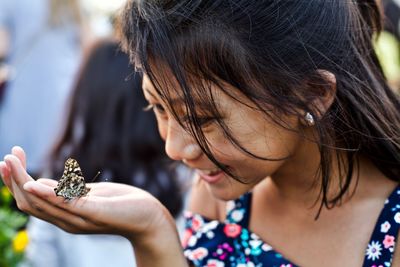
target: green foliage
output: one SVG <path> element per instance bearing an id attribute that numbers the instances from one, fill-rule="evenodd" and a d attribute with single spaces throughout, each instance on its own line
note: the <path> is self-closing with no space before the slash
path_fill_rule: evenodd
<path id="1" fill-rule="evenodd" d="M 0 267 L 14 267 L 18 266 L 18 263 L 22 261 L 24 256 L 24 249 L 27 243 L 27 238 L 26 231 L 22 230 L 26 224 L 27 220 L 27 215 L 17 211 L 13 207 L 13 197 L 1 180 L 0 181 Z"/>

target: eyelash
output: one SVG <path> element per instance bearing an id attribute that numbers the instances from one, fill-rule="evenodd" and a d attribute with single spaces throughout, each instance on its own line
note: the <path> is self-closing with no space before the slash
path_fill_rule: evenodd
<path id="1" fill-rule="evenodd" d="M 159 104 L 150 104 L 147 106 L 142 110 L 147 111 L 153 110 L 151 111 L 156 112 L 157 112 L 161 114 L 164 114 L 165 113 L 165 109 Z"/>
<path id="2" fill-rule="evenodd" d="M 165 114 L 165 109 L 159 104 L 150 104 L 147 106 L 142 110 L 147 111 L 148 111 L 152 110 L 153 112 L 158 113 L 162 115 Z M 216 118 L 204 116 L 206 117 L 198 117 L 197 120 L 202 128 L 207 126 L 215 120 L 215 119 Z M 182 119 L 186 122 L 190 121 L 188 117 L 185 117 Z"/>
<path id="3" fill-rule="evenodd" d="M 206 127 L 211 124 L 211 123 L 215 121 L 215 118 L 211 117 L 210 117 L 204 116 L 206 117 L 197 117 L 197 120 L 200 126 L 202 127 Z M 186 121 L 189 121 L 189 119 L 187 118 L 183 119 Z"/>

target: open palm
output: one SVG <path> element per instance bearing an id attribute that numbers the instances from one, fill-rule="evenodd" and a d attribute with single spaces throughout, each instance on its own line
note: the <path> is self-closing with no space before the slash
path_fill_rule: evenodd
<path id="1" fill-rule="evenodd" d="M 131 240 L 153 230 L 171 220 L 166 217 L 167 212 L 157 199 L 148 193 L 138 188 L 122 184 L 104 182 L 88 184 L 91 189 L 87 196 L 69 201 L 65 201 L 62 197 L 56 196 L 54 192 L 57 182 L 50 179 L 40 179 L 36 181 L 26 172 L 26 160 L 24 151 L 18 147 L 13 147 L 12 154 L 5 156 L 5 161 L 0 163 L 0 169 L 4 182 L 13 194 L 18 206 L 21 210 L 34 216 L 50 222 L 69 232 L 76 233 L 103 233 L 120 234 Z"/>

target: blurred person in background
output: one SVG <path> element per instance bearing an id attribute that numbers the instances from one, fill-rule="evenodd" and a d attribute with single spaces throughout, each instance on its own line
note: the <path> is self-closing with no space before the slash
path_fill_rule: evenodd
<path id="1" fill-rule="evenodd" d="M 66 126 L 51 155 L 50 164 L 46 176 L 61 178 L 66 158 L 72 157 L 77 160 L 88 183 L 100 171 L 97 181 L 107 181 L 128 184 L 143 188 L 158 198 L 176 218 L 179 213 L 182 205 L 181 193 L 182 189 L 176 175 L 179 170 L 175 170 L 165 154 L 163 142 L 158 134 L 156 120 L 152 113 L 142 111 L 147 104 L 141 89 L 142 77 L 130 67 L 128 55 L 120 51 L 117 43 L 110 40 L 105 40 L 95 45 L 84 64 L 72 95 Z M 28 227 L 30 242 L 27 252 L 28 263 L 35 267 L 106 267 L 110 266 L 127 267 L 135 266 L 131 245 L 129 241 L 119 236 L 105 235 L 72 235 L 49 223 L 31 217 Z"/>
<path id="2" fill-rule="evenodd" d="M 45 154 L 59 127 L 67 98 L 80 62 L 82 46 L 88 41 L 86 29 L 77 0 L 0 0 L 0 57 L 10 70 L 4 88 L 3 98 L 0 104 L 0 153 L 4 153 L 9 150 L 14 143 L 23 144 L 32 161 L 28 164 L 28 168 L 35 176 L 42 171 L 44 164 Z"/>
<path id="3" fill-rule="evenodd" d="M 4 93 L 5 89 L 5 85 L 9 77 L 9 69 L 7 65 L 6 63 L 5 65 L 5 57 L 8 52 L 9 48 L 9 37 L 7 32 L 2 28 L 0 28 L 0 106 Z"/>

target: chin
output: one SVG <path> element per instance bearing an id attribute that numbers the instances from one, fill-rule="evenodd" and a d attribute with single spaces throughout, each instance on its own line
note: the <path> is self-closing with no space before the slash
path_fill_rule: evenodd
<path id="1" fill-rule="evenodd" d="M 232 187 L 226 184 L 219 187 L 212 185 L 208 184 L 207 187 L 211 194 L 217 199 L 222 201 L 226 201 L 235 200 L 237 199 L 244 194 L 248 192 L 248 190 L 239 190 L 238 188 Z"/>

